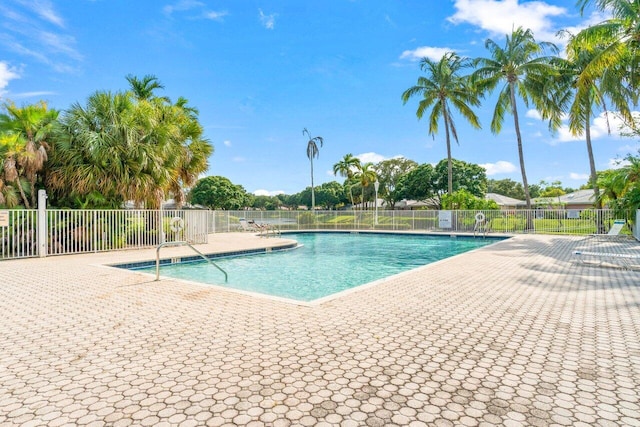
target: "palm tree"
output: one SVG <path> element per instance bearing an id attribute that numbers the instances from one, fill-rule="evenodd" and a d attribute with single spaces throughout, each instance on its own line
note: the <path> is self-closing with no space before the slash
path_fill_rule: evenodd
<path id="1" fill-rule="evenodd" d="M 612 66 L 603 71 L 597 78 L 589 79 L 585 75 L 592 61 L 600 54 L 604 47 L 595 45 L 585 46 L 575 36 L 571 36 L 567 48 L 567 59 L 556 58 L 553 62 L 558 63 L 560 88 L 555 93 L 559 95 L 557 105 L 564 106 L 568 115 L 570 132 L 575 136 L 584 135 L 588 154 L 590 170 L 590 183 L 596 196 L 595 207 L 601 210 L 602 204 L 598 183 L 596 166 L 592 147 L 590 122 L 594 112 L 594 107 L 607 111 L 606 99 L 610 100 L 616 108 L 625 116 L 630 116 L 630 111 L 628 103 L 629 95 L 625 87 L 619 84 L 624 77 L 624 69 L 618 66 Z"/>
<path id="2" fill-rule="evenodd" d="M 19 205 L 19 198 L 15 187 L 19 189 L 23 202 L 27 207 L 28 201 L 19 178 L 15 162 L 15 151 L 18 144 L 18 136 L 13 134 L 4 134 L 0 133 L 0 159 L 5 159 L 0 162 L 0 206 L 6 206 L 10 208 Z M 10 185 L 15 182 L 15 186 Z"/>
<path id="3" fill-rule="evenodd" d="M 162 85 L 157 77 L 153 75 L 146 75 L 141 79 L 130 74 L 125 77 L 128 82 L 129 82 L 131 91 L 137 100 L 144 100 L 149 101 L 153 99 L 159 99 L 162 101 L 170 102 L 167 97 L 156 97 L 154 93 L 155 89 L 164 89 L 164 85 Z"/>
<path id="4" fill-rule="evenodd" d="M 459 144 L 456 126 L 452 116 L 451 105 L 475 128 L 480 128 L 478 117 L 472 110 L 470 106 L 480 106 L 480 100 L 478 94 L 469 83 L 468 77 L 459 76 L 460 71 L 472 65 L 469 59 L 463 58 L 452 52 L 448 52 L 437 62 L 425 57 L 421 62 L 421 68 L 428 76 L 419 77 L 416 85 L 406 90 L 401 96 L 405 105 L 413 95 L 422 95 L 416 114 L 420 120 L 426 110 L 432 106 L 429 117 L 429 134 L 434 137 L 438 130 L 438 123 L 441 117 L 444 123 L 447 148 L 448 168 L 448 193 L 453 194 L 453 180 L 451 146 L 451 135 Z"/>
<path id="5" fill-rule="evenodd" d="M 491 131 L 496 134 L 501 131 L 506 111 L 510 111 L 513 116 L 527 209 L 531 209 L 531 199 L 526 175 L 522 142 L 516 99 L 516 94 L 520 96 L 528 107 L 530 99 L 542 114 L 544 119 L 551 118 L 554 108 L 550 107 L 549 79 L 557 73 L 551 63 L 551 57 L 538 56 L 548 48 L 557 53 L 557 48 L 552 43 L 536 42 L 531 30 L 525 30 L 520 27 L 507 36 L 504 48 L 500 47 L 492 39 L 487 39 L 485 46 L 491 54 L 491 58 L 478 58 L 474 60 L 474 65 L 478 67 L 471 77 L 481 92 L 493 91 L 500 82 L 506 83 L 500 92 L 491 123 Z"/>
<path id="6" fill-rule="evenodd" d="M 339 175 L 348 179 L 353 177 L 355 172 L 360 168 L 361 164 L 360 160 L 356 157 L 349 153 L 344 156 L 340 161 L 333 165 L 333 169 L 334 175 Z"/>
<path id="7" fill-rule="evenodd" d="M 208 169 L 208 158 L 213 152 L 213 147 L 208 140 L 203 137 L 204 130 L 197 117 L 198 110 L 187 105 L 188 101 L 181 97 L 176 104 L 169 106 L 164 106 L 162 116 L 174 129 L 168 134 L 172 136 L 171 145 L 176 156 L 176 160 L 168 189 L 173 196 L 177 206 L 181 207 L 185 200 L 184 188 L 192 187 L 196 182 L 199 175 Z"/>
<path id="8" fill-rule="evenodd" d="M 170 182 L 175 153 L 167 141 L 165 128 L 150 128 L 147 122 L 155 122 L 154 110 L 149 103 L 134 104 L 129 93 L 97 92 L 88 98 L 86 108 L 76 103 L 61 117 L 50 173 L 46 179 L 52 188 L 72 196 L 86 196 L 95 190 L 109 199 L 117 199 L 122 202 L 130 200 L 139 205 L 145 204 L 153 208 Z"/>
<path id="9" fill-rule="evenodd" d="M 348 179 L 352 179 L 355 173 L 361 166 L 360 158 L 354 157 L 350 152 L 344 156 L 342 160 L 333 165 L 333 171 L 334 175 L 339 175 Z M 349 189 L 350 196 L 352 207 L 354 204 L 352 190 L 352 186 L 350 184 Z"/>
<path id="10" fill-rule="evenodd" d="M 615 211 L 617 215 L 640 209 L 640 157 L 627 155 L 624 160 L 628 163 L 617 169 L 612 169 L 601 172 L 598 177 L 600 186 L 603 190 L 601 196 L 602 198 L 607 200 L 611 208 Z"/>
<path id="11" fill-rule="evenodd" d="M 29 208 L 36 205 L 37 195 L 35 187 L 38 175 L 43 169 L 48 157 L 49 144 L 48 140 L 58 116 L 58 110 L 48 109 L 46 102 L 39 103 L 18 107 L 12 103 L 4 104 L 7 114 L 0 114 L 0 134 L 11 135 L 14 140 L 13 148 L 5 162 L 5 172 L 12 176 L 17 173 L 15 182 L 19 190 L 26 208 Z M 28 181 L 30 189 L 30 203 L 28 200 L 19 181 L 21 175 Z"/>
<path id="12" fill-rule="evenodd" d="M 368 162 L 361 165 L 358 171 L 355 173 L 354 178 L 358 179 L 361 185 L 362 199 L 362 208 L 364 211 L 365 198 L 364 194 L 365 188 L 375 182 L 377 178 L 376 172 L 374 168 L 374 163 Z"/>
<path id="13" fill-rule="evenodd" d="M 314 185 L 313 162 L 313 158 L 319 157 L 319 152 L 318 143 L 322 148 L 323 144 L 323 138 L 319 136 L 311 138 L 310 134 L 305 127 L 302 132 L 304 136 L 306 134 L 309 139 L 307 145 L 307 157 L 309 158 L 311 166 L 311 191 L 312 207 L 312 211 L 315 211 L 315 202 Z"/>
<path id="14" fill-rule="evenodd" d="M 603 49 L 599 49 L 584 70 L 578 81 L 579 86 L 585 85 L 587 86 L 603 72 L 613 66 L 626 66 L 628 71 L 625 79 L 619 83 L 628 84 L 633 88 L 637 88 L 640 83 L 640 76 L 637 69 L 640 64 L 640 0 L 578 0 L 577 4 L 583 14 L 586 7 L 593 4 L 599 9 L 610 13 L 611 17 L 605 21 L 582 30 L 576 37 L 585 46 L 605 45 Z M 638 102 L 638 89 L 632 91 L 634 104 Z M 631 117 L 624 117 L 628 121 Z"/>

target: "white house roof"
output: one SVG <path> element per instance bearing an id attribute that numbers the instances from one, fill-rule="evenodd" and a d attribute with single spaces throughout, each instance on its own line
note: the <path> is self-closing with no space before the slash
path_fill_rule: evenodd
<path id="1" fill-rule="evenodd" d="M 521 200 L 515 199 L 510 197 L 495 193 L 488 193 L 484 196 L 486 200 L 492 200 L 496 202 L 500 206 L 518 206 L 524 204 L 525 202 Z"/>
<path id="2" fill-rule="evenodd" d="M 587 189 L 585 190 L 580 190 L 560 196 L 559 199 L 560 202 L 567 205 L 578 204 L 582 205 L 585 204 L 593 204 L 595 201 L 595 193 L 593 189 Z"/>

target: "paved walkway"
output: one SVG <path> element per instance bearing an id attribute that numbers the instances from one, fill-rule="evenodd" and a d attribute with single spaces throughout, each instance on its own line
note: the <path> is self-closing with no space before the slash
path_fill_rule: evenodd
<path id="1" fill-rule="evenodd" d="M 639 254 L 640 244 L 634 241 L 598 242 L 592 238 L 524 235 L 423 268 L 373 287 L 310 308 L 172 280 L 150 281 L 148 276 L 102 267 L 100 263 L 155 257 L 154 251 L 123 252 L 0 262 L 0 425 L 104 425 L 355 426 L 445 426 L 506 425 L 640 426 L 640 272 L 574 263 L 572 250 L 604 250 Z M 278 242 L 238 233 L 214 236 L 207 250 L 238 249 Z M 186 249 L 166 249 L 167 257 Z"/>

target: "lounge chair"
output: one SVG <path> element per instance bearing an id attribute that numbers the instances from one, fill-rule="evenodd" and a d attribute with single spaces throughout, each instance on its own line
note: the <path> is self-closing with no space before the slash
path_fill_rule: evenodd
<path id="1" fill-rule="evenodd" d="M 240 226 L 242 231 L 259 232 L 260 228 L 256 226 L 255 222 L 251 220 L 247 220 L 244 218 L 240 218 L 239 220 Z"/>
<path id="2" fill-rule="evenodd" d="M 620 234 L 621 231 L 625 225 L 626 221 L 622 219 L 616 219 L 611 227 L 608 232 L 609 233 L 603 234 L 592 234 L 592 236 L 597 237 L 609 238 L 614 237 L 621 237 Z"/>
<path id="3" fill-rule="evenodd" d="M 624 269 L 633 270 L 640 268 L 640 253 L 635 254 L 623 253 L 596 252 L 580 251 L 574 251 L 572 255 L 578 256 L 581 262 L 588 263 L 587 258 L 593 259 L 598 263 L 595 265 L 601 265 L 605 262 L 619 262 Z"/>
<path id="4" fill-rule="evenodd" d="M 243 218 L 239 220 L 242 230 L 246 231 L 257 232 L 261 236 L 268 237 L 270 232 L 274 235 L 279 235 L 280 233 L 278 229 L 272 227 L 267 224 L 258 223 L 253 220 L 247 220 Z"/>

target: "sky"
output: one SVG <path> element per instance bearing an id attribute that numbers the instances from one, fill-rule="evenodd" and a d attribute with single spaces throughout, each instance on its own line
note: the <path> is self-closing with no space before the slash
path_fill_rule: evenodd
<path id="1" fill-rule="evenodd" d="M 176 100 L 181 95 L 199 110 L 206 137 L 215 147 L 206 175 L 222 175 L 254 194 L 298 193 L 311 184 L 310 163 L 306 153 L 308 139 L 301 131 L 306 128 L 312 136 L 321 136 L 324 141 L 314 162 L 314 183 L 344 180 L 332 174 L 332 166 L 349 153 L 373 163 L 400 156 L 422 163 L 436 163 L 447 157 L 443 126 L 435 137 L 428 134 L 428 121 L 416 119 L 417 98 L 403 104 L 400 96 L 423 75 L 418 61 L 425 56 L 438 61 L 447 50 L 469 58 L 490 56 L 483 44 L 488 38 L 503 46 L 505 35 L 518 25 L 532 30 L 537 40 L 565 43 L 555 35 L 561 28 L 574 32 L 604 18 L 590 9 L 580 16 L 573 0 L 524 1 L 518 0 L 170 0 L 0 0 L 0 99 L 22 105 L 45 100 L 50 107 L 63 111 L 75 103 L 83 105 L 94 91 L 121 91 L 129 88 L 125 76 L 155 75 L 166 88 L 156 94 Z M 536 111 L 519 104 L 526 170 L 529 183 L 561 181 L 564 186 L 576 188 L 587 182 L 589 170 L 585 139 L 572 137 L 564 127 L 552 135 Z M 454 113 L 460 144 L 452 143 L 452 157 L 486 167 L 488 178 L 522 181 L 512 116 L 507 114 L 501 134 L 493 135 L 489 129 L 496 97 L 488 96 L 477 111 L 483 129 L 475 130 L 462 118 Z M 592 119 L 594 152 L 598 171 L 611 168 L 627 154 L 638 154 L 639 140 L 621 136 L 614 118 L 609 135 L 603 114 Z"/>

